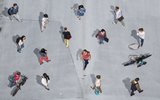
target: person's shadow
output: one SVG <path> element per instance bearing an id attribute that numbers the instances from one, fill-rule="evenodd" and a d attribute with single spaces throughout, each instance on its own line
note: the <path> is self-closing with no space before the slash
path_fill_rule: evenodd
<path id="1" fill-rule="evenodd" d="M 97 33 L 98 35 L 99 29 L 97 29 L 93 32 L 92 37 L 96 37 Z"/>
<path id="2" fill-rule="evenodd" d="M 77 13 L 79 4 L 77 3 L 75 4 L 70 8 L 73 9 L 75 15 L 77 16 Z"/>
<path id="3" fill-rule="evenodd" d="M 0 26 L 0 31 L 1 33 L 2 29 Z"/>
<path id="4" fill-rule="evenodd" d="M 110 8 L 111 8 L 110 12 L 112 13 L 113 17 L 113 18 L 114 23 L 116 19 L 115 10 L 115 9 L 113 5 L 111 5 Z"/>
<path id="5" fill-rule="evenodd" d="M 10 95 L 11 94 L 13 96 L 15 96 L 16 95 L 18 91 L 17 90 L 17 86 L 15 86 L 11 91 Z"/>
<path id="6" fill-rule="evenodd" d="M 136 30 L 132 30 L 131 32 L 131 36 L 136 39 L 136 40 L 139 45 L 139 37 L 137 35 L 137 31 Z"/>
<path id="7" fill-rule="evenodd" d="M 17 44 L 16 41 L 20 36 L 18 35 L 16 35 L 12 37 L 12 41 L 16 44 Z"/>
<path id="8" fill-rule="evenodd" d="M 45 88 L 47 88 L 42 84 L 41 79 L 42 81 L 42 76 L 38 75 L 36 75 L 36 79 L 37 83 Z"/>
<path id="9" fill-rule="evenodd" d="M 43 86 L 42 82 L 41 84 L 42 77 L 40 75 L 36 75 L 36 81 L 38 84 Z"/>
<path id="10" fill-rule="evenodd" d="M 13 44 L 14 43 L 15 43 L 17 47 L 18 50 L 18 44 L 16 43 L 17 39 L 21 36 L 18 35 L 16 35 L 12 37 Z"/>
<path id="11" fill-rule="evenodd" d="M 45 13 L 41 12 L 39 14 L 39 21 L 40 31 L 41 29 L 41 22 L 44 14 Z"/>
<path id="12" fill-rule="evenodd" d="M 126 77 L 128 78 L 123 79 L 122 82 L 123 82 L 125 87 L 128 91 L 130 94 L 131 92 L 131 85 L 130 78 Z"/>
<path id="13" fill-rule="evenodd" d="M 36 56 L 37 56 L 38 62 L 41 62 L 39 60 L 40 56 L 39 52 L 41 51 L 37 48 L 35 48 L 34 51 L 33 51 Z"/>
<path id="14" fill-rule="evenodd" d="M 60 28 L 59 34 L 60 33 L 62 41 L 64 42 L 64 34 L 63 36 L 64 27 L 62 25 Z"/>
<path id="15" fill-rule="evenodd" d="M 8 12 L 8 8 L 6 7 L 4 7 L 4 11 L 3 9 L 2 14 L 6 17 L 10 16 L 9 15 Z"/>
<path id="16" fill-rule="evenodd" d="M 13 75 L 9 75 L 8 78 L 9 82 L 8 87 L 12 88 L 15 84 L 13 83 L 14 81 L 14 76 Z"/>
<path id="17" fill-rule="evenodd" d="M 96 78 L 95 74 L 90 74 L 91 80 L 92 80 L 92 84 L 95 85 Z"/>
<path id="18" fill-rule="evenodd" d="M 78 61 L 80 57 L 83 50 L 82 49 L 78 49 L 77 54 L 76 52 L 76 57 Z"/>

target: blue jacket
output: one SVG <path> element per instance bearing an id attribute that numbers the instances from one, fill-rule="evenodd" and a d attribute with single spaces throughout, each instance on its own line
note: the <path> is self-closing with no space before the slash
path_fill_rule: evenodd
<path id="1" fill-rule="evenodd" d="M 80 8 L 77 13 L 79 16 L 84 16 L 84 14 L 86 11 L 86 9 L 84 8 Z"/>
<path id="2" fill-rule="evenodd" d="M 19 13 L 18 12 L 19 7 L 17 5 L 16 7 L 12 7 L 8 9 L 8 14 L 11 15 Z"/>

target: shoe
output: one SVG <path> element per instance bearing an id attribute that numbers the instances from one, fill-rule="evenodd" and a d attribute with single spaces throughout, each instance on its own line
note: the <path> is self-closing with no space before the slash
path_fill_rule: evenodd
<path id="1" fill-rule="evenodd" d="M 40 65 L 44 64 L 42 63 L 44 62 L 40 63 Z"/>
<path id="2" fill-rule="evenodd" d="M 51 90 L 47 87 L 44 87 L 48 90 Z"/>
<path id="3" fill-rule="evenodd" d="M 45 89 L 49 90 L 51 89 L 47 88 Z"/>
<path id="4" fill-rule="evenodd" d="M 83 76 L 88 76 L 84 74 Z"/>
<path id="5" fill-rule="evenodd" d="M 94 90 L 95 88 L 91 86 L 89 87 Z"/>
<path id="6" fill-rule="evenodd" d="M 20 49 L 19 51 L 18 49 L 17 52 L 21 53 Z"/>
<path id="7" fill-rule="evenodd" d="M 138 64 L 137 67 L 141 67 L 141 64 Z"/>
<path id="8" fill-rule="evenodd" d="M 131 93 L 130 96 L 136 95 L 135 94 L 135 93 Z"/>
<path id="9" fill-rule="evenodd" d="M 143 90 L 140 90 L 139 93 L 143 92 Z"/>

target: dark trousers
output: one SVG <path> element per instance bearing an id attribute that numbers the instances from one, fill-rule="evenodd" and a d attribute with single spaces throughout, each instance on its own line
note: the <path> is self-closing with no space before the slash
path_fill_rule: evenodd
<path id="1" fill-rule="evenodd" d="M 103 41 L 108 42 L 109 42 L 109 39 L 106 37 L 99 39 L 99 43 L 102 44 L 103 44 Z"/>
<path id="2" fill-rule="evenodd" d="M 144 39 L 140 38 L 140 45 L 142 48 L 144 41 Z"/>
<path id="3" fill-rule="evenodd" d="M 143 91 L 143 89 L 142 91 L 139 84 L 132 84 L 131 87 L 131 96 L 135 94 L 133 93 L 137 90 L 139 93 Z"/>
<path id="4" fill-rule="evenodd" d="M 21 49 L 24 48 L 24 44 L 20 45 L 17 46 L 17 51 L 20 52 L 21 52 Z"/>
<path id="5" fill-rule="evenodd" d="M 89 60 L 84 60 L 84 65 L 83 70 L 85 70 L 89 62 L 87 61 Z"/>
<path id="6" fill-rule="evenodd" d="M 106 36 L 104 39 L 104 41 L 109 42 L 109 40 Z"/>
<path id="7" fill-rule="evenodd" d="M 134 95 L 134 91 L 138 90 L 137 89 L 135 85 L 133 83 L 131 86 L 131 95 Z"/>

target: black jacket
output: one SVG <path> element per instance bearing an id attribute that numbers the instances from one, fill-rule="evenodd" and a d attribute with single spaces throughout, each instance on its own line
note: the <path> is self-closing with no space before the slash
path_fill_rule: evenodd
<path id="1" fill-rule="evenodd" d="M 39 52 L 42 57 L 46 57 L 47 55 L 46 50 L 45 49 L 41 49 L 41 51 Z"/>
<path id="2" fill-rule="evenodd" d="M 69 31 L 65 32 L 63 32 L 64 38 L 65 39 L 70 39 L 71 37 L 71 35 Z"/>

